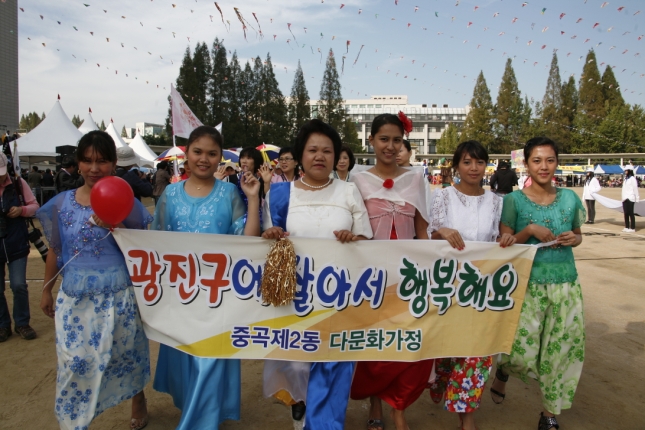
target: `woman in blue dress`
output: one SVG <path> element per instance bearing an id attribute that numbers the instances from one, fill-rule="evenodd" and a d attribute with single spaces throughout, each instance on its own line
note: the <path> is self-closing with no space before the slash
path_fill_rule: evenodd
<path id="1" fill-rule="evenodd" d="M 152 229 L 156 230 L 219 234 L 231 234 L 260 236 L 259 209 L 259 181 L 248 171 L 240 178 L 241 186 L 248 199 L 248 217 L 245 222 L 246 208 L 234 184 L 215 179 L 214 175 L 221 159 L 223 144 L 222 136 L 214 127 L 200 126 L 191 133 L 186 148 L 186 158 L 191 174 L 188 180 L 169 185 L 160 198 L 155 213 Z M 232 359 L 213 359 L 196 357 L 161 344 L 153 387 L 159 391 L 168 393 L 173 397 L 174 405 L 183 411 L 178 428 L 188 430 L 217 429 L 223 420 L 240 420 L 241 379 L 240 360 Z"/>
<path id="2" fill-rule="evenodd" d="M 37 212 L 49 243 L 50 249 L 47 257 L 41 306 L 45 314 L 55 320 L 57 358 L 58 356 L 55 411 L 61 429 L 87 429 L 94 417 L 125 400 L 132 398 L 131 429 L 141 429 L 147 425 L 148 419 L 143 389 L 150 377 L 148 340 L 143 331 L 135 296 L 124 258 L 113 237 L 109 235 L 108 226 L 93 213 L 90 204 L 91 189 L 101 178 L 113 175 L 117 159 L 114 141 L 106 132 L 94 131 L 82 137 L 78 144 L 76 155 L 80 172 L 85 182 L 80 188 L 58 194 Z M 132 211 L 119 227 L 146 229 L 152 218 L 140 202 L 135 199 Z M 54 303 L 52 292 L 59 269 L 63 266 L 63 283 Z"/>

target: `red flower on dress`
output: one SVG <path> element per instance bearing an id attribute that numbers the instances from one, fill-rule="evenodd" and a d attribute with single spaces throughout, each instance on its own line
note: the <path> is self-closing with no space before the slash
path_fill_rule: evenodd
<path id="1" fill-rule="evenodd" d="M 411 132 L 413 128 L 413 124 L 411 120 L 401 111 L 399 111 L 398 116 L 399 120 L 402 122 L 404 130 L 405 135 L 408 136 L 410 132 Z"/>
<path id="2" fill-rule="evenodd" d="M 389 189 L 391 189 L 393 186 L 394 185 L 394 181 L 391 179 L 386 179 L 383 183 L 383 187 Z"/>

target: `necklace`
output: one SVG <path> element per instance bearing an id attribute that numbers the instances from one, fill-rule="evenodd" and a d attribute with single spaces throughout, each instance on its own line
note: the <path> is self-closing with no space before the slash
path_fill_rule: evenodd
<path id="1" fill-rule="evenodd" d="M 327 186 L 332 182 L 332 178 L 329 178 L 327 182 L 324 184 L 319 186 L 315 186 L 311 185 L 306 182 L 305 182 L 304 178 L 301 178 L 300 180 L 302 184 L 312 189 L 321 189 Z"/>

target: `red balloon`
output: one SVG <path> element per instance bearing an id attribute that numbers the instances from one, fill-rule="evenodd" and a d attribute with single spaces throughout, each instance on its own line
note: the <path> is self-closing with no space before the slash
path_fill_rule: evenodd
<path id="1" fill-rule="evenodd" d="M 114 176 L 101 178 L 92 188 L 90 198 L 91 207 L 96 215 L 104 222 L 114 227 L 127 218 L 133 208 L 134 202 L 134 195 L 132 189 L 128 183 L 121 178 Z"/>

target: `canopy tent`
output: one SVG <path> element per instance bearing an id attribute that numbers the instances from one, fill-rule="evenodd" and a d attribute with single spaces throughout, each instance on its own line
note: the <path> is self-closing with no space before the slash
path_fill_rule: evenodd
<path id="1" fill-rule="evenodd" d="M 123 140 L 118 132 L 114 126 L 114 123 L 111 121 L 105 131 L 113 138 L 116 148 L 124 147 L 128 146 Z"/>
<path id="2" fill-rule="evenodd" d="M 157 156 L 149 147 L 145 141 L 142 138 L 138 132 L 137 132 L 135 136 L 129 145 L 140 158 L 140 166 L 145 166 L 154 167 Z"/>
<path id="3" fill-rule="evenodd" d="M 596 174 L 623 174 L 623 169 L 618 165 L 605 165 L 599 164 L 595 167 L 594 172 Z"/>
<path id="4" fill-rule="evenodd" d="M 645 175 L 645 167 L 643 166 L 637 166 L 634 171 L 634 174 L 639 175 Z"/>
<path id="5" fill-rule="evenodd" d="M 30 163 L 40 162 L 52 157 L 56 156 L 56 147 L 59 146 L 69 145 L 76 146 L 83 134 L 76 128 L 65 113 L 59 101 L 57 100 L 45 119 L 35 128 L 28 133 L 16 141 L 21 160 Z"/>
<path id="6" fill-rule="evenodd" d="M 93 119 L 91 115 L 91 110 L 88 109 L 88 112 L 84 115 L 82 124 L 78 127 L 78 129 L 83 135 L 91 131 L 99 130 L 99 128 Z"/>

